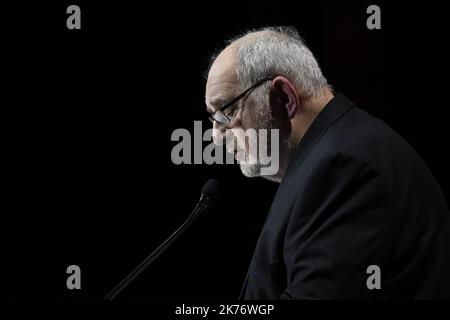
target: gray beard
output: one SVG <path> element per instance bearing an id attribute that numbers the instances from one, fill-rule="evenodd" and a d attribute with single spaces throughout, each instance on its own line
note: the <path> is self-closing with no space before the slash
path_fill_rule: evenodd
<path id="1" fill-rule="evenodd" d="M 270 107 L 268 101 L 265 101 L 263 105 L 260 109 L 260 111 L 257 115 L 257 129 L 267 129 L 267 138 L 265 142 L 261 146 L 259 143 L 259 133 L 258 136 L 258 156 L 259 154 L 259 148 L 265 148 L 261 151 L 269 156 L 272 156 L 271 147 L 271 137 L 270 130 L 276 128 L 275 121 L 271 113 Z M 261 168 L 270 166 L 270 164 L 264 165 L 258 161 L 257 163 L 240 163 L 240 169 L 243 175 L 250 178 L 257 177 L 261 177 Z M 281 159 L 281 154 L 286 152 L 289 153 L 291 148 L 289 137 L 284 136 L 280 136 L 279 147 L 279 156 Z M 274 181 L 278 181 L 278 177 L 262 176 L 267 179 Z"/>

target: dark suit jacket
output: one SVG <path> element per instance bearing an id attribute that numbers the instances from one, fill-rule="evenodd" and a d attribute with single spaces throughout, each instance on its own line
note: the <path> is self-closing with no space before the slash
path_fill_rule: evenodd
<path id="1" fill-rule="evenodd" d="M 345 299 L 394 298 L 417 299 L 450 298 L 450 216 L 445 200 L 438 185 L 423 161 L 409 144 L 384 123 L 358 108 L 344 96 L 339 94 L 328 104 L 312 123 L 299 145 L 292 153 L 289 167 L 278 190 L 256 246 L 241 296 L 247 299 Z M 381 289 L 369 290 L 366 283 L 370 275 L 366 270 L 371 264 L 380 267 Z"/>

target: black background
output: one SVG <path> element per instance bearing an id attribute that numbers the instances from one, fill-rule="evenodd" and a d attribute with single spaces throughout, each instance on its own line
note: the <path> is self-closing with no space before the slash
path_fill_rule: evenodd
<path id="1" fill-rule="evenodd" d="M 439 70 L 439 51 L 434 51 L 429 35 L 442 30 L 424 22 L 421 17 L 436 13 L 440 8 L 404 4 L 397 10 L 380 1 L 193 2 L 143 4 L 139 2 L 77 1 L 19 3 L 5 10 L 4 45 L 6 76 L 3 104 L 5 200 L 2 216 L 3 274 L 3 296 L 10 297 L 72 299 L 100 299 L 182 223 L 198 200 L 201 187 L 212 176 L 221 182 L 221 194 L 216 204 L 143 274 L 121 294 L 120 298 L 185 299 L 233 299 L 238 297 L 257 238 L 277 188 L 276 184 L 264 180 L 244 178 L 236 165 L 173 165 L 170 158 L 173 130 L 184 127 L 193 133 L 193 120 L 202 120 L 204 128 L 210 126 L 205 113 L 203 73 L 207 67 L 209 55 L 222 46 L 225 40 L 250 28 L 281 25 L 296 26 L 317 58 L 325 75 L 336 90 L 344 93 L 362 108 L 382 119 L 408 140 L 424 159 L 449 199 L 445 107 L 445 92 L 434 86 L 436 77 L 418 75 L 429 69 Z M 66 267 L 72 264 L 80 265 L 82 273 L 82 290 L 66 289 Z M 366 7 L 377 3 L 382 9 L 382 30 L 367 30 Z M 66 9 L 71 3 L 81 6 L 82 30 L 67 30 Z"/>

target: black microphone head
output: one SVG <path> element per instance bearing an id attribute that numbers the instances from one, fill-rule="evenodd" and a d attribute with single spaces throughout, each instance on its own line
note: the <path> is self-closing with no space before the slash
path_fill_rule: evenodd
<path id="1" fill-rule="evenodd" d="M 201 192 L 203 197 L 203 195 L 207 197 L 211 200 L 215 200 L 217 197 L 219 188 L 217 180 L 213 179 L 211 179 L 207 181 L 207 182 L 203 187 Z"/>

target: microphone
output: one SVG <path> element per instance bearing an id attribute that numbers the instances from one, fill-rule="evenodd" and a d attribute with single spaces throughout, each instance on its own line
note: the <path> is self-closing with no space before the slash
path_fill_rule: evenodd
<path id="1" fill-rule="evenodd" d="M 218 195 L 218 183 L 216 179 L 211 179 L 202 187 L 201 196 L 193 211 L 182 225 L 153 252 L 144 260 L 126 277 L 118 284 L 105 296 L 103 300 L 112 300 L 136 278 L 141 273 L 163 252 L 186 230 L 199 215 L 202 211 L 208 207 L 214 202 Z"/>

